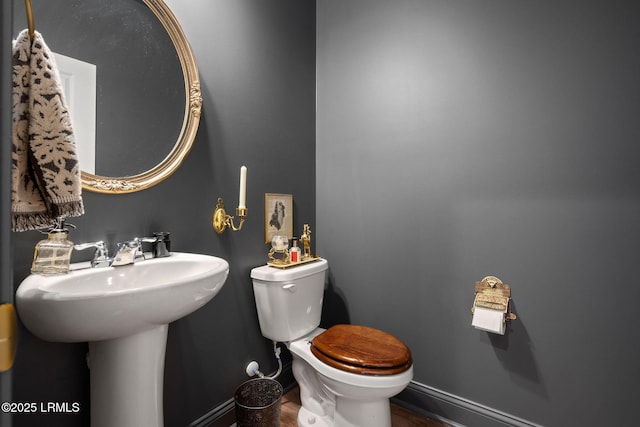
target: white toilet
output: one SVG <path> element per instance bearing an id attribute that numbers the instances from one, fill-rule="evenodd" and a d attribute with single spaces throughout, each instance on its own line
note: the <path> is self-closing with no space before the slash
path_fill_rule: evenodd
<path id="1" fill-rule="evenodd" d="M 403 390 L 414 377 L 410 350 L 398 339 L 389 334 L 369 327 L 353 325 L 337 325 L 325 330 L 319 327 L 322 308 L 325 280 L 328 264 L 326 260 L 320 259 L 314 262 L 286 269 L 279 269 L 265 265 L 252 269 L 251 274 L 260 325 L 263 336 L 277 342 L 285 342 L 293 357 L 292 369 L 299 386 L 302 406 L 298 414 L 298 425 L 305 427 L 391 427 L 389 398 Z"/>

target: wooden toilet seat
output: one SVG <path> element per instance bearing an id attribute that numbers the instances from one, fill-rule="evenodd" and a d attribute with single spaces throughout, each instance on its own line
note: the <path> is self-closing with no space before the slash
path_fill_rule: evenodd
<path id="1" fill-rule="evenodd" d="M 321 361 L 337 369 L 361 375 L 391 375 L 403 372 L 410 368 L 412 364 L 412 357 L 409 348 L 400 340 L 392 335 L 374 328 L 363 326 L 342 324 L 333 326 L 312 339 L 310 350 Z"/>

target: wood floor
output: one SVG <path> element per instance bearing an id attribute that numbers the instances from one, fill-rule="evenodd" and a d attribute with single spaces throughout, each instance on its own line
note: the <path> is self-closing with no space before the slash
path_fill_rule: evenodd
<path id="1" fill-rule="evenodd" d="M 397 405 L 391 404 L 392 422 L 393 427 L 418 427 L 422 426 L 431 427 L 447 427 L 447 425 L 414 413 Z M 281 410 L 281 427 L 297 427 L 297 415 L 300 404 L 299 391 L 297 387 L 284 395 L 282 399 Z"/>

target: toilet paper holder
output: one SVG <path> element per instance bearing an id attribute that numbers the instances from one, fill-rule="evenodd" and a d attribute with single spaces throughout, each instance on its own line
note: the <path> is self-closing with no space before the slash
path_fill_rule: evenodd
<path id="1" fill-rule="evenodd" d="M 482 307 L 492 310 L 501 311 L 504 315 L 504 321 L 508 322 L 517 318 L 515 314 L 511 312 L 511 297 L 510 286 L 504 283 L 498 278 L 494 276 L 487 276 L 479 282 L 475 282 L 475 296 L 473 306 L 471 310 L 472 315 L 475 311 L 475 307 Z"/>

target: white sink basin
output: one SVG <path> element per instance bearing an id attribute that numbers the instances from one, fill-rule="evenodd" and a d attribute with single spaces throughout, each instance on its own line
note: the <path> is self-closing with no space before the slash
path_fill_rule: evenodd
<path id="1" fill-rule="evenodd" d="M 212 256 L 174 252 L 170 257 L 145 260 L 126 266 L 78 269 L 78 264 L 69 274 L 54 276 L 29 275 L 21 284 L 16 293 L 16 303 L 20 319 L 31 332 L 44 340 L 58 342 L 89 342 L 89 360 L 91 389 L 91 427 L 129 426 L 144 427 L 161 427 L 163 423 L 163 390 L 164 362 L 168 324 L 195 311 L 213 298 L 221 289 L 228 275 L 229 266 L 226 260 Z"/>
<path id="2" fill-rule="evenodd" d="M 150 259 L 127 266 L 79 269 L 64 275 L 52 276 L 30 275 L 20 285 L 16 294 L 16 303 L 21 320 L 32 333 L 44 340 L 58 342 L 74 342 L 97 341 L 122 337 L 174 321 L 198 309 L 212 299 L 222 288 L 229 271 L 228 263 L 220 258 L 205 255 L 185 253 L 173 253 L 171 257 Z"/>

